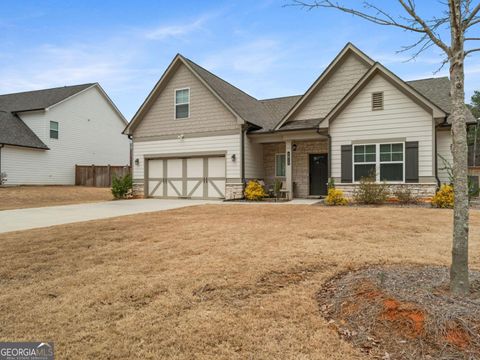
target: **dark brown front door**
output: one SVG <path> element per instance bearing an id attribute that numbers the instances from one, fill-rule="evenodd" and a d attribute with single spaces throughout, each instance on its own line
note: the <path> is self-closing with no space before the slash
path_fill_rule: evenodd
<path id="1" fill-rule="evenodd" d="M 328 170 L 328 154 L 309 154 L 309 179 L 310 195 L 327 195 Z"/>

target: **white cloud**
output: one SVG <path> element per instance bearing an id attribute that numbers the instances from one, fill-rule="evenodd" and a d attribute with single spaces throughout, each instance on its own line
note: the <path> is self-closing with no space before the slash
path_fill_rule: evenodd
<path id="1" fill-rule="evenodd" d="M 151 30 L 148 30 L 145 34 L 145 38 L 152 40 L 164 40 L 168 38 L 176 38 L 184 36 L 196 31 L 202 29 L 206 22 L 216 15 L 214 14 L 206 14 L 208 15 L 203 15 L 193 21 L 185 21 L 180 24 L 163 25 Z"/>
<path id="2" fill-rule="evenodd" d="M 270 39 L 259 39 L 251 41 L 215 52 L 211 55 L 207 56 L 203 63 L 205 67 L 213 71 L 221 69 L 226 69 L 244 73 L 255 74 L 263 73 L 272 68 L 275 64 L 282 56 L 282 52 L 280 45 L 277 41 Z"/>

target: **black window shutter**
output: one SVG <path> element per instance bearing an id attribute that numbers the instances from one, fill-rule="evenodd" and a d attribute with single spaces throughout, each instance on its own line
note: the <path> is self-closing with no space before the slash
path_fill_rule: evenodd
<path id="1" fill-rule="evenodd" d="M 351 183 L 352 181 L 352 145 L 342 145 L 341 148 L 341 182 L 344 183 Z"/>
<path id="2" fill-rule="evenodd" d="M 418 176 L 419 171 L 418 150 L 418 141 L 411 142 L 405 142 L 405 182 L 410 183 L 417 183 L 419 180 L 419 174 Z"/>

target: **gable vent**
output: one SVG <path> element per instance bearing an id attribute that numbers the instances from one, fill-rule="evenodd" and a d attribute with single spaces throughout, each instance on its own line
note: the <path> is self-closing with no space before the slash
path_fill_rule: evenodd
<path id="1" fill-rule="evenodd" d="M 384 99 L 383 96 L 383 92 L 374 92 L 376 93 L 372 93 L 372 110 L 383 110 Z"/>

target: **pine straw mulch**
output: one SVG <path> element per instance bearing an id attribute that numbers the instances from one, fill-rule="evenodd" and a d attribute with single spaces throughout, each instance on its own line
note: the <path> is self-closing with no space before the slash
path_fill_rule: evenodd
<path id="1" fill-rule="evenodd" d="M 480 271 L 471 272 L 471 294 L 465 298 L 455 297 L 449 293 L 448 285 L 449 271 L 446 267 L 434 266 L 376 266 L 340 274 L 329 280 L 318 293 L 317 297 L 321 312 L 329 322 L 329 326 L 337 331 L 340 336 L 376 359 L 480 359 Z"/>

